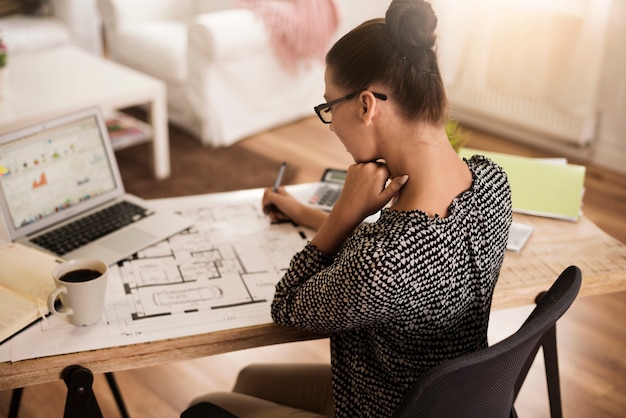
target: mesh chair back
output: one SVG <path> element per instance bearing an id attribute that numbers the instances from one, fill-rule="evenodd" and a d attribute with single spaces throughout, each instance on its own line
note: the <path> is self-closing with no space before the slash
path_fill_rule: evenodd
<path id="1" fill-rule="evenodd" d="M 550 289 L 539 299 L 536 307 L 519 330 L 512 335 L 492 346 L 464 356 L 447 361 L 423 374 L 410 390 L 394 416 L 417 418 L 422 417 L 437 418 L 471 417 L 490 418 L 515 416 L 513 406 L 520 384 L 518 380 L 525 378 L 528 366 L 535 357 L 543 336 L 555 326 L 556 322 L 568 309 L 575 299 L 581 286 L 582 276 L 580 269 L 575 266 L 570 266 L 562 272 Z"/>

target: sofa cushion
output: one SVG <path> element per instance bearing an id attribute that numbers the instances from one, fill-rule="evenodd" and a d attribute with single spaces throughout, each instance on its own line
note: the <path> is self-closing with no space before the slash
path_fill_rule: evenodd
<path id="1" fill-rule="evenodd" d="M 147 22 L 138 22 L 120 32 L 116 40 L 115 59 L 129 66 L 171 83 L 181 84 L 187 77 L 187 27 L 185 23 L 158 21 L 149 21 Z"/>
<path id="2" fill-rule="evenodd" d="M 9 56 L 65 44 L 72 42 L 68 28 L 61 19 L 54 17 L 40 17 L 21 15 L 17 14 L 0 18 L 0 30 L 3 40 L 6 45 Z"/>

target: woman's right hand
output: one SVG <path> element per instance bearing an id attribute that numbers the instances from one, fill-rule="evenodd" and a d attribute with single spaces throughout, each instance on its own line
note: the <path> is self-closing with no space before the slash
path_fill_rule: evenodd
<path id="1" fill-rule="evenodd" d="M 276 223 L 290 221 L 298 225 L 310 228 L 317 231 L 328 215 L 328 213 L 302 203 L 296 199 L 281 186 L 276 192 L 271 188 L 265 189 L 262 202 L 264 212 L 268 215 L 272 223 Z"/>

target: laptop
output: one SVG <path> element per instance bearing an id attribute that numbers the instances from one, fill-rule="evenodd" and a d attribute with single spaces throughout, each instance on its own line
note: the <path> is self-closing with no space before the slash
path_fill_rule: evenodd
<path id="1" fill-rule="evenodd" d="M 76 112 L 12 132 L 0 134 L 0 210 L 10 241 L 37 248 L 65 259 L 84 258 L 97 258 L 111 265 L 129 257 L 138 251 L 190 227 L 194 222 L 176 214 L 152 210 L 147 202 L 138 197 L 125 192 L 104 119 L 99 108 L 95 107 Z M 84 232 L 92 231 L 91 226 L 77 225 L 95 219 L 96 228 L 87 238 L 81 237 Z M 62 232 L 67 236 L 65 240 L 55 236 Z"/>

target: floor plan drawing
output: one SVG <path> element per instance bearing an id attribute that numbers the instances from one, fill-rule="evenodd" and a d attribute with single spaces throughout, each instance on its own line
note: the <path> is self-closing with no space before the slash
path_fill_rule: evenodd
<path id="1" fill-rule="evenodd" d="M 284 274 L 293 255 L 302 249 L 313 234 L 310 230 L 289 223 L 272 224 L 260 208 L 262 190 L 240 194 L 236 193 L 179 198 L 163 199 L 161 209 L 174 210 L 196 221 L 193 227 L 136 254 L 132 257 L 109 268 L 107 292 L 103 317 L 99 323 L 88 327 L 75 327 L 68 324 L 65 318 L 50 316 L 6 344 L 0 345 L 0 360 L 19 360 L 36 357 L 159 340 L 271 322 L 270 308 L 276 284 Z"/>
<path id="2" fill-rule="evenodd" d="M 116 319 L 128 332 L 133 328 L 143 328 L 141 323 L 155 317 L 164 328 L 171 319 L 175 326 L 179 326 L 177 316 L 184 315 L 186 323 L 206 320 L 207 316 L 217 316 L 222 320 L 257 311 L 260 306 L 267 315 L 276 283 L 284 273 L 293 254 L 302 248 L 306 242 L 306 233 L 290 224 L 270 225 L 256 203 L 249 204 L 220 205 L 180 211 L 181 215 L 195 219 L 194 227 L 142 252 L 118 265 L 119 275 L 124 294 L 116 297 L 125 299 L 128 304 L 119 311 L 120 305 L 107 306 L 107 316 Z"/>

